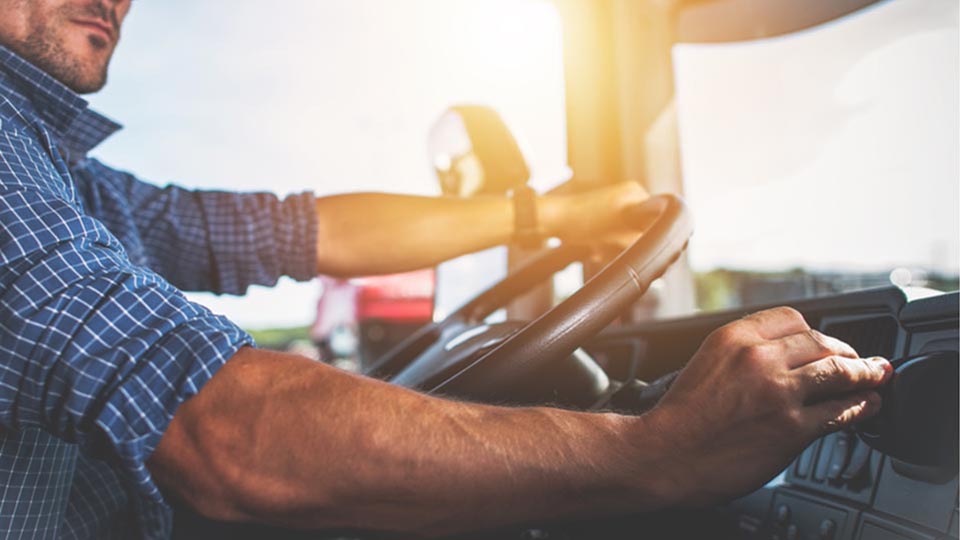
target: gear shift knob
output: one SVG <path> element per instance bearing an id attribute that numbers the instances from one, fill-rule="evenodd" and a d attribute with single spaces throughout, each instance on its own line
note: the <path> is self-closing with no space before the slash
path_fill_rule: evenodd
<path id="1" fill-rule="evenodd" d="M 895 369 L 894 376 L 881 390 L 882 408 L 876 416 L 858 425 L 856 429 L 861 439 L 874 448 L 896 459 L 910 464 L 956 471 L 958 466 L 958 382 L 960 357 L 956 351 L 940 351 L 907 358 L 893 363 Z"/>

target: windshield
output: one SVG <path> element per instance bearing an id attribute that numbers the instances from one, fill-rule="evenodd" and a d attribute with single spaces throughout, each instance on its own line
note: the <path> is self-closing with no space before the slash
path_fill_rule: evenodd
<path id="1" fill-rule="evenodd" d="M 123 122 L 127 129 L 96 149 L 96 156 L 156 183 L 175 182 L 191 187 L 236 190 L 268 190 L 282 195 L 309 189 L 320 195 L 361 190 L 434 195 L 440 191 L 426 148 L 430 126 L 446 107 L 456 104 L 485 104 L 497 109 L 519 137 L 534 176 L 532 182 L 542 188 L 567 177 L 561 25 L 555 7 L 545 0 L 424 0 L 397 2 L 386 0 L 283 0 L 222 0 L 218 1 L 168 0 L 135 3 L 124 26 L 124 36 L 111 67 L 109 85 L 90 99 L 97 108 Z M 250 328 L 308 325 L 314 320 L 320 287 L 315 283 L 295 283 L 285 278 L 274 288 L 252 287 L 244 298 L 191 293 L 190 297 Z M 451 263 L 439 273 L 440 310 L 446 312 L 506 272 L 503 250 Z"/>
<path id="2" fill-rule="evenodd" d="M 128 129 L 97 149 L 98 156 L 156 182 L 174 181 L 191 187 L 292 192 L 311 188 L 319 194 L 364 190 L 433 194 L 440 192 L 426 152 L 429 127 L 446 106 L 458 103 L 490 104 L 506 119 L 524 147 L 537 187 L 542 190 L 568 177 L 561 17 L 546 0 L 419 0 L 415 2 L 290 0 L 280 9 L 265 0 L 207 2 L 171 1 L 134 5 L 105 91 L 90 97 L 96 107 L 126 123 Z M 685 193 L 698 225 L 689 252 L 701 310 L 747 305 L 892 283 L 956 289 L 958 258 L 958 96 L 957 5 L 956 0 L 894 0 L 813 29 L 779 38 L 721 45 L 676 45 L 673 58 Z M 255 287 L 243 298 L 190 295 L 247 327 L 302 326 L 315 320 L 318 285 L 282 281 L 274 290 Z M 450 262 L 438 271 L 436 316 L 441 316 L 506 272 L 503 250 Z M 556 280 L 559 299 L 580 286 L 577 268 Z"/>
<path id="3" fill-rule="evenodd" d="M 689 252 L 698 287 L 699 308 L 716 309 L 892 284 L 956 290 L 958 267 L 958 219 L 960 202 L 958 160 L 958 3 L 952 0 L 896 0 L 871 7 L 823 26 L 782 37 L 733 44 L 683 44 L 673 47 L 675 82 L 685 192 L 698 224 Z"/>

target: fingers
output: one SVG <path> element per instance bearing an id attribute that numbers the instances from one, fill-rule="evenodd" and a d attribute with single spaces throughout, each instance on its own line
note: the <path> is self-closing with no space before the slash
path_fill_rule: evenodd
<path id="1" fill-rule="evenodd" d="M 653 207 L 649 205 L 638 204 L 624 207 L 620 212 L 620 217 L 624 225 L 631 230 L 638 231 L 645 231 L 661 216 L 662 208 Z"/>
<path id="2" fill-rule="evenodd" d="M 640 180 L 625 180 L 612 187 L 620 192 L 620 199 L 623 204 L 628 205 L 636 205 L 650 198 L 650 194 L 643 186 Z"/>
<path id="3" fill-rule="evenodd" d="M 849 427 L 853 424 L 871 417 L 879 411 L 881 406 L 881 399 L 878 393 L 874 391 L 866 391 L 842 398 L 823 402 L 807 408 L 806 412 L 810 431 L 817 434 L 824 434 Z"/>
<path id="4" fill-rule="evenodd" d="M 771 340 L 806 331 L 810 329 L 803 317 L 797 310 L 787 307 L 780 307 L 754 313 L 744 318 L 742 322 L 751 326 L 764 339 Z"/>
<path id="5" fill-rule="evenodd" d="M 860 356 L 855 349 L 844 341 L 822 333 L 815 329 L 810 331 L 812 338 L 824 345 L 824 346 L 835 354 L 852 358 L 856 358 Z"/>
<path id="6" fill-rule="evenodd" d="M 857 358 L 858 354 L 851 346 L 839 340 L 823 334 L 816 330 L 810 329 L 779 338 L 768 343 L 764 346 L 769 347 L 773 356 L 781 359 L 790 370 L 829 356 L 839 356 L 853 358 Z"/>
<path id="7" fill-rule="evenodd" d="M 879 357 L 864 359 L 833 355 L 805 365 L 792 372 L 797 376 L 806 404 L 854 391 L 871 389 L 883 384 L 894 370 L 888 361 Z"/>

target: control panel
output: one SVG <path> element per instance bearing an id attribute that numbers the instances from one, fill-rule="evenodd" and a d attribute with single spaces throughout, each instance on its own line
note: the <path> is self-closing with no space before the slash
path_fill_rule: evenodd
<path id="1" fill-rule="evenodd" d="M 861 355 L 881 355 L 906 365 L 926 363 L 926 373 L 899 374 L 902 388 L 916 378 L 919 391 L 890 394 L 891 388 L 885 388 L 886 423 L 874 432 L 842 431 L 820 438 L 803 451 L 778 480 L 735 505 L 741 538 L 773 540 L 957 540 L 958 534 L 958 500 L 956 408 L 957 374 L 957 296 L 953 295 L 936 305 L 919 303 L 898 319 L 889 315 L 824 317 L 820 330 L 849 342 Z M 878 444 L 876 435 L 895 436 Z"/>

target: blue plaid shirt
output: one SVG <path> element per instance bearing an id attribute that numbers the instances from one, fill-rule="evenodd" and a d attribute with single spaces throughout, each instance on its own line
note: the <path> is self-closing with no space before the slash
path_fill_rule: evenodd
<path id="1" fill-rule="evenodd" d="M 282 199 L 263 193 L 239 194 L 153 186 L 87 157 L 86 153 L 120 126 L 88 109 L 86 102 L 59 82 L 0 46 L 0 372 L 0 538 L 166 538 L 172 531 L 172 513 L 145 466 L 178 406 L 198 391 L 228 358 L 253 340 L 233 323 L 186 299 L 180 289 L 240 294 L 251 284 L 274 284 L 281 274 L 304 280 L 315 275 L 315 217 L 312 193 Z"/>

